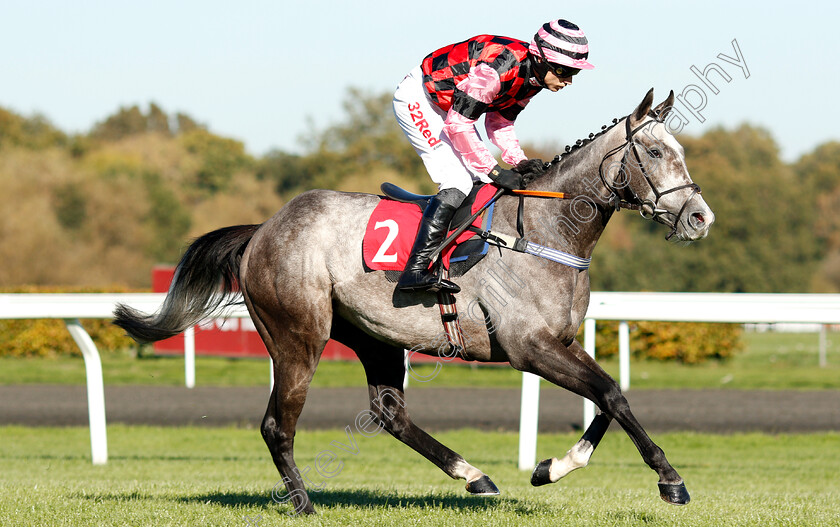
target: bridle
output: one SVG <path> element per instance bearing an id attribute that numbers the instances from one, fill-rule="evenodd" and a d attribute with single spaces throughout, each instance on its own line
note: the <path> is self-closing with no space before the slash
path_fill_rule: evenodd
<path id="1" fill-rule="evenodd" d="M 670 239 L 677 231 L 680 219 L 688 204 L 701 190 L 697 184 L 693 183 L 682 185 L 660 192 L 652 180 L 641 159 L 634 138 L 635 134 L 650 124 L 656 122 L 664 122 L 655 118 L 644 123 L 631 130 L 629 115 L 625 120 L 626 142 L 606 153 L 599 166 L 599 175 L 603 184 L 610 193 L 610 205 L 616 209 L 623 208 L 634 210 L 638 210 L 643 217 L 668 225 L 672 228 L 666 239 Z M 653 192 L 656 200 L 641 199 L 627 183 L 626 188 L 632 196 L 632 201 L 628 201 L 620 197 L 619 190 L 606 179 L 604 172 L 604 165 L 612 156 L 625 149 L 628 145 L 644 178 Z M 692 189 L 692 192 L 682 205 L 674 220 L 670 225 L 661 218 L 665 214 L 674 215 L 671 211 L 657 207 L 660 200 L 663 196 L 684 189 Z M 626 166 L 627 153 L 625 150 L 621 160 L 621 166 L 619 172 L 625 175 L 625 182 L 629 173 Z"/>

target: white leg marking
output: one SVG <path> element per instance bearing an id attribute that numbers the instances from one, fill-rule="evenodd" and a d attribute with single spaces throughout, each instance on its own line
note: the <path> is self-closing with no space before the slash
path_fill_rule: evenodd
<path id="1" fill-rule="evenodd" d="M 458 461 L 452 469 L 453 478 L 466 480 L 468 482 L 474 481 L 484 476 L 483 472 L 464 461 Z"/>
<path id="2" fill-rule="evenodd" d="M 590 442 L 585 440 L 581 440 L 571 448 L 562 459 L 553 458 L 550 468 L 549 479 L 553 483 L 567 475 L 572 471 L 586 466 L 594 450 L 594 448 Z"/>

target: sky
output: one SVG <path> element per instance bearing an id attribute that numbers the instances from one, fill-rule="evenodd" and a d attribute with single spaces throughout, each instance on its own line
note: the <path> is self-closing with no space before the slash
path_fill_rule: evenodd
<path id="1" fill-rule="evenodd" d="M 42 114 L 65 132 L 84 132 L 122 106 L 157 104 L 169 113 L 185 112 L 217 134 L 242 140 L 251 154 L 261 155 L 273 149 L 300 153 L 302 134 L 342 121 L 349 86 L 375 94 L 390 92 L 432 50 L 485 32 L 528 40 L 544 22 L 563 17 L 581 26 L 590 40 L 590 61 L 597 67 L 575 77 L 573 85 L 557 93 L 539 93 L 517 120 L 516 130 L 521 142 L 559 148 L 600 129 L 601 125 L 630 112 L 652 86 L 658 103 L 672 90 L 686 102 L 676 104 L 688 121 L 682 132 L 698 136 L 717 126 L 732 128 L 744 122 L 767 129 L 778 143 L 783 160 L 793 161 L 825 141 L 840 140 L 840 107 L 834 99 L 839 83 L 840 36 L 836 28 L 840 6 L 834 2 L 633 1 L 563 2 L 535 0 L 526 3 L 492 0 L 465 2 L 410 2 L 362 0 L 262 1 L 43 1 L 5 2 L 0 7 L 0 106 L 25 115 Z M 706 72 L 717 94 L 692 72 L 692 67 Z"/>

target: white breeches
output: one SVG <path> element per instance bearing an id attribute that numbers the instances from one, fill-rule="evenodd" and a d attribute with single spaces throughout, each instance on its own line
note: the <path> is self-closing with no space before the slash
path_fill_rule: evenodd
<path id="1" fill-rule="evenodd" d="M 452 146 L 443 130 L 446 113 L 435 105 L 429 98 L 422 82 L 423 77 L 421 69 L 417 65 L 399 85 L 394 95 L 393 106 L 397 121 L 423 162 L 429 174 L 440 190 L 455 188 L 468 196 L 475 180 L 491 182 L 488 176 L 471 170 L 462 160 L 460 155 Z"/>

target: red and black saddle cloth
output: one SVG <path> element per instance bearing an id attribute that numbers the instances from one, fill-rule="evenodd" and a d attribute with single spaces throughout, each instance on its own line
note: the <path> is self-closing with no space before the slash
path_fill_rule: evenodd
<path id="1" fill-rule="evenodd" d="M 367 271 L 385 271 L 389 280 L 396 281 L 406 264 L 418 230 L 423 211 L 430 196 L 412 194 L 392 185 L 385 184 L 382 189 L 387 192 L 370 216 L 363 241 L 363 259 Z M 461 276 L 487 253 L 489 245 L 473 231 L 468 229 L 458 236 L 455 241 L 441 253 L 441 263 L 451 276 Z M 451 227 L 458 227 L 491 199 L 499 188 L 494 185 L 478 183 L 453 217 Z M 493 202 L 471 223 L 476 230 L 489 231 L 491 225 L 494 206 Z"/>

